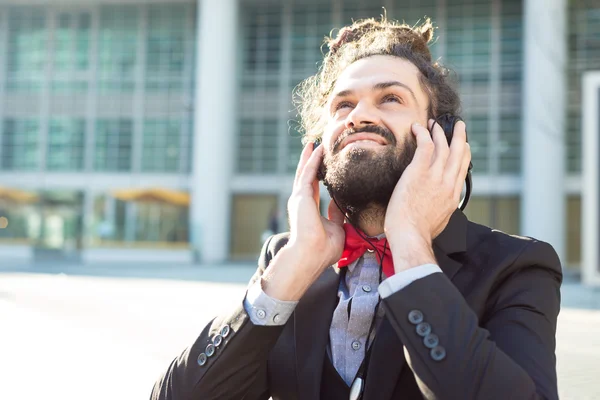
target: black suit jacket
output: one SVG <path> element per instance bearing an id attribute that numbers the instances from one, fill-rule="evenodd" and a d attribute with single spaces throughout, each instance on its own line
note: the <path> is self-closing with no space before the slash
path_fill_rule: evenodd
<path id="1" fill-rule="evenodd" d="M 364 400 L 412 399 L 558 399 L 555 362 L 555 333 L 560 304 L 561 267 L 557 255 L 550 245 L 530 238 L 511 236 L 468 221 L 462 212 L 456 210 L 445 230 L 434 242 L 434 253 L 444 274 L 433 274 L 416 281 L 382 301 L 385 317 L 376 334 L 367 376 Z M 245 311 L 241 299 L 236 309 L 211 321 L 191 346 L 175 359 L 155 385 L 151 396 L 152 400 L 265 399 L 319 400 L 322 371 L 332 314 L 337 304 L 338 270 L 333 266 L 324 272 L 303 297 L 288 322 L 280 327 L 255 326 Z M 419 309 L 447 353 L 443 360 L 435 361 L 407 315 Z M 251 283 L 260 278 L 274 256 L 287 242 L 287 233 L 271 237 L 262 250 L 257 271 Z M 201 367 L 198 362 L 199 355 L 207 352 L 207 347 L 226 325 L 230 332 Z"/>

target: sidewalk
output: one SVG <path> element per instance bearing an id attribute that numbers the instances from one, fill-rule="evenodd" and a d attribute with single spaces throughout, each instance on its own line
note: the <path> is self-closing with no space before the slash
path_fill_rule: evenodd
<path id="1" fill-rule="evenodd" d="M 0 267 L 0 273 L 10 272 L 40 274 L 61 274 L 77 276 L 87 276 L 121 278 L 162 279 L 170 280 L 197 281 L 220 283 L 231 283 L 246 284 L 254 273 L 257 265 L 252 262 L 234 262 L 222 264 L 202 265 L 198 264 L 184 265 L 174 265 L 158 263 L 144 264 L 131 263 L 93 264 L 81 264 L 50 262 L 32 264 L 4 262 Z M 600 310 L 600 287 L 595 288 L 584 286 L 577 277 L 566 273 L 561 290 L 562 296 L 562 308 L 574 308 L 592 310 Z"/>
<path id="2" fill-rule="evenodd" d="M 83 264 L 52 262 L 44 262 L 32 264 L 26 263 L 15 263 L 5 262 L 0 267 L 0 273 L 56 274 L 61 274 L 77 276 L 87 276 L 121 278 L 163 279 L 170 280 L 199 281 L 222 283 L 238 283 L 243 284 L 247 283 L 256 270 L 256 263 L 244 262 L 208 265 L 190 264 L 136 263 Z"/>

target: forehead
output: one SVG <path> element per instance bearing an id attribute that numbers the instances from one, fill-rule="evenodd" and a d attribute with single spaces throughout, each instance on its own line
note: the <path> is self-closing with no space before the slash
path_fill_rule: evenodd
<path id="1" fill-rule="evenodd" d="M 408 61 L 399 57 L 382 55 L 377 55 L 358 60 L 344 69 L 337 79 L 332 92 L 334 94 L 345 90 L 360 91 L 372 88 L 376 84 L 382 82 L 398 81 L 410 87 L 420 102 L 427 98 L 421 87 L 419 80 L 419 70 L 415 65 Z"/>

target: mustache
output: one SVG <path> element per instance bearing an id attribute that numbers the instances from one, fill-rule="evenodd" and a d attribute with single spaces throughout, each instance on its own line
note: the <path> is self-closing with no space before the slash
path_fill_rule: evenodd
<path id="1" fill-rule="evenodd" d="M 357 129 L 351 128 L 345 130 L 339 135 L 334 144 L 333 148 L 333 152 L 337 152 L 343 140 L 344 140 L 351 135 L 364 132 L 377 134 L 383 138 L 389 143 L 394 146 L 396 146 L 396 139 L 392 132 L 388 129 L 382 126 L 376 125 L 366 125 L 362 127 Z"/>

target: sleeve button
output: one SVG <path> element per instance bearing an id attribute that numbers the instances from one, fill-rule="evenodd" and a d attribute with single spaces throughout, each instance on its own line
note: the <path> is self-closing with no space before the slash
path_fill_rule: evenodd
<path id="1" fill-rule="evenodd" d="M 204 366 L 205 365 L 207 361 L 207 357 L 205 353 L 201 353 L 198 357 L 197 361 L 200 366 Z"/>
<path id="2" fill-rule="evenodd" d="M 431 333 L 424 337 L 423 342 L 426 347 L 430 349 L 432 349 L 439 345 L 439 339 L 437 335 L 433 333 Z"/>
<path id="3" fill-rule="evenodd" d="M 444 347 L 440 346 L 437 346 L 432 349 L 431 348 L 430 354 L 431 358 L 435 361 L 440 361 L 446 358 L 446 351 Z"/>
<path id="4" fill-rule="evenodd" d="M 416 325 L 422 322 L 423 322 L 424 317 L 422 312 L 418 310 L 413 310 L 409 312 L 408 317 L 409 321 L 414 325 Z"/>
<path id="5" fill-rule="evenodd" d="M 422 322 L 416 326 L 416 331 L 419 336 L 424 337 L 430 334 L 431 332 L 431 328 L 430 324 L 426 322 Z"/>
<path id="6" fill-rule="evenodd" d="M 206 352 L 206 356 L 209 357 L 213 356 L 215 352 L 215 346 L 212 344 L 208 344 L 205 351 Z"/>
<path id="7" fill-rule="evenodd" d="M 213 344 L 215 347 L 219 347 L 221 344 L 223 340 L 222 336 L 218 334 L 213 338 Z"/>
<path id="8" fill-rule="evenodd" d="M 229 325 L 225 325 L 221 330 L 221 336 L 224 338 L 228 337 L 228 336 L 230 333 L 230 327 Z"/>

